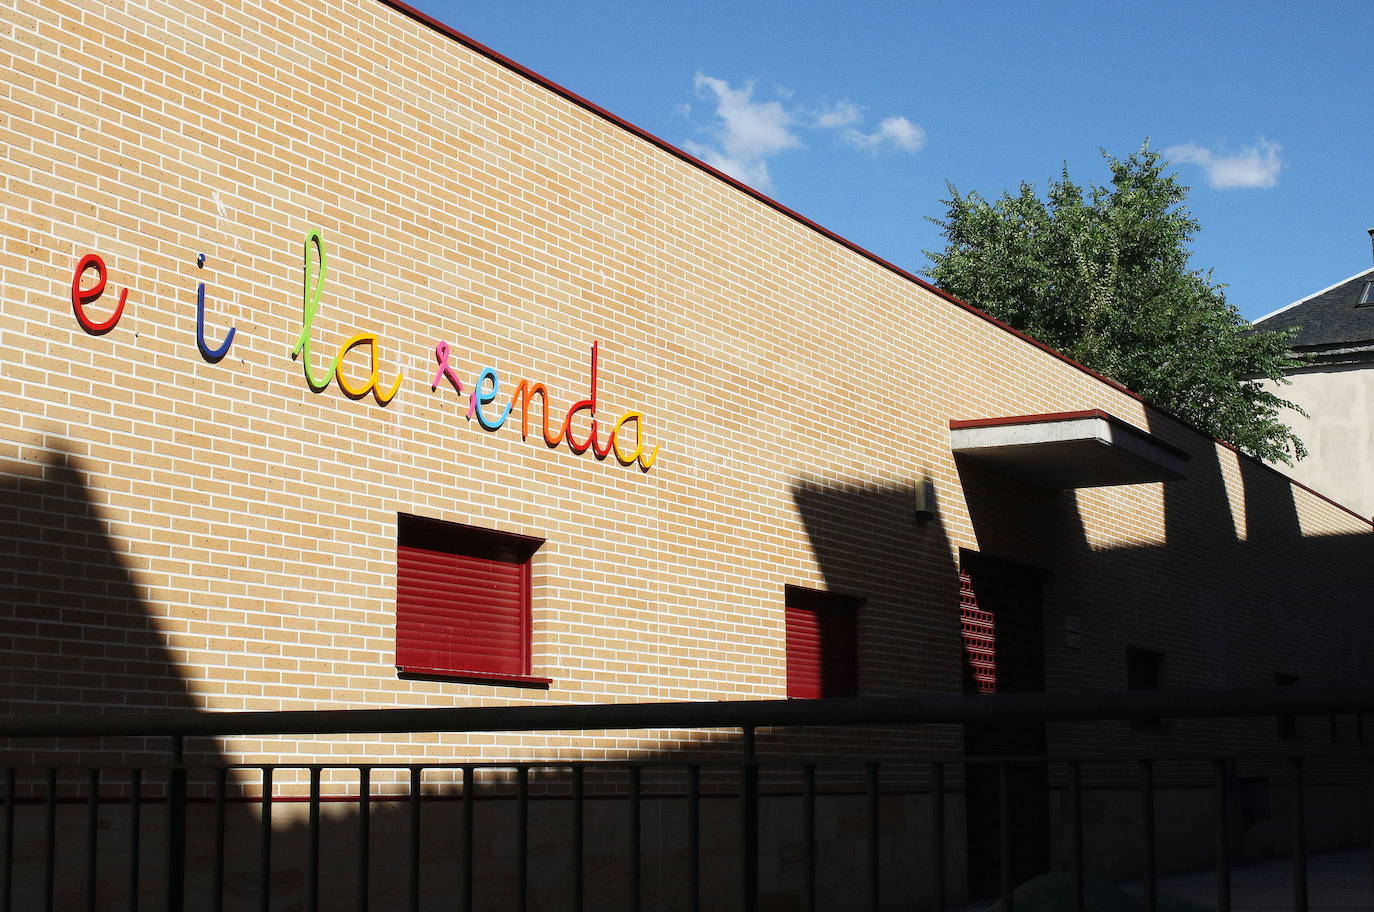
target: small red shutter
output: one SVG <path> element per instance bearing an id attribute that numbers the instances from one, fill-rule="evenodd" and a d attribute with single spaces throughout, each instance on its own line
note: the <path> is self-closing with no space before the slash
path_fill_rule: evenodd
<path id="1" fill-rule="evenodd" d="M 995 615 L 980 609 L 971 576 L 963 571 L 959 575 L 960 583 L 960 602 L 962 635 L 965 657 L 966 690 L 979 693 L 997 693 L 997 677 Z"/>
<path id="2" fill-rule="evenodd" d="M 397 551 L 397 597 L 396 666 L 410 672 L 474 672 L 484 674 L 524 675 L 528 673 L 529 562 L 513 562 L 399 545 Z"/>
<path id="3" fill-rule="evenodd" d="M 791 698 L 810 699 L 819 698 L 823 695 L 822 682 L 822 650 L 819 617 L 816 611 L 788 604 L 786 608 L 787 696 Z"/>
<path id="4" fill-rule="evenodd" d="M 854 696 L 858 693 L 856 620 L 858 600 L 788 586 L 786 609 L 787 692 L 789 698 L 811 699 L 826 697 Z"/>

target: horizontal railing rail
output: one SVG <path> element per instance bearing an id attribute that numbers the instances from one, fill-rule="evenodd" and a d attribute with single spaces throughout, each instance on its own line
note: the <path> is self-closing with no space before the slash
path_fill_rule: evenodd
<path id="1" fill-rule="evenodd" d="M 1128 691 L 842 698 L 838 699 L 550 705 L 232 712 L 113 713 L 87 716 L 59 714 L 0 717 L 0 737 L 86 737 L 219 736 L 441 732 L 511 732 L 688 728 L 747 728 L 948 724 L 990 721 L 1103 721 L 1147 717 L 1176 719 L 1266 717 L 1374 712 L 1374 685 L 1320 687 L 1275 687 L 1217 690 L 1172 689 Z"/>

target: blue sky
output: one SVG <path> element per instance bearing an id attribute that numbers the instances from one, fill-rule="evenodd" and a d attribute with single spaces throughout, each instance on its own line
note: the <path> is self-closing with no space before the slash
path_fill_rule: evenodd
<path id="1" fill-rule="evenodd" d="M 991 198 L 1027 179 L 1041 187 L 1066 164 L 1075 181 L 1105 183 L 1109 175 L 1098 150 L 1125 156 L 1147 138 L 1174 161 L 1201 229 L 1193 242 L 1193 264 L 1228 286 L 1228 298 L 1247 318 L 1257 317 L 1374 265 L 1366 229 L 1374 226 L 1374 98 L 1369 39 L 1374 33 L 1374 2 L 1112 3 L 1053 0 L 933 4 L 917 2 L 598 2 L 411 0 L 435 18 L 639 126 L 733 173 L 800 213 L 901 266 L 924 276 L 928 263 L 923 251 L 944 246 L 928 216 L 942 216 L 947 181 Z"/>

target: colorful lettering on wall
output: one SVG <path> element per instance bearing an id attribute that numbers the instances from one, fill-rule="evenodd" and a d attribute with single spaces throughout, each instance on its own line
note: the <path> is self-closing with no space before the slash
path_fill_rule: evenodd
<path id="1" fill-rule="evenodd" d="M 327 257 L 321 234 L 314 229 L 307 234 L 304 246 L 303 269 L 303 310 L 302 327 L 292 354 L 293 358 L 300 357 L 306 379 L 312 390 L 322 392 L 332 379 L 337 379 L 340 389 L 351 398 L 360 399 L 370 392 L 379 404 L 386 405 L 395 397 L 403 379 L 403 374 L 398 373 L 389 391 L 383 393 L 380 386 L 378 356 L 378 340 L 375 333 L 366 332 L 354 334 L 338 350 L 322 378 L 313 375 L 310 363 L 310 347 L 313 322 L 318 312 L 327 270 Z M 370 373 L 367 381 L 360 385 L 350 384 L 343 371 L 343 360 L 351 350 L 363 344 L 368 345 L 370 357 Z M 312 265 L 317 259 L 318 264 L 312 283 Z M 312 257 L 312 247 L 316 255 Z"/>
<path id="2" fill-rule="evenodd" d="M 556 447 L 566 440 L 570 450 L 579 454 L 591 449 L 598 460 L 613 454 L 622 465 L 637 464 L 646 472 L 656 463 L 660 448 L 658 444 L 646 455 L 644 447 L 645 419 L 640 411 L 626 411 L 611 428 L 603 445 L 599 438 L 596 414 L 599 358 L 599 342 L 594 342 L 591 349 L 589 397 L 571 404 L 558 429 L 551 428 L 549 394 L 545 383 L 520 380 L 498 413 L 490 414 L 484 409 L 501 398 L 500 376 L 495 369 L 488 366 L 480 369 L 468 395 L 467 418 L 474 418 L 487 431 L 499 431 L 516 408 L 520 410 L 522 439 L 528 439 L 533 398 L 539 396 L 542 409 L 542 435 L 547 446 Z M 431 387 L 435 390 L 446 378 L 461 397 L 464 387 L 450 363 L 450 348 L 447 343 L 438 342 L 435 351 L 438 366 Z M 590 419 L 586 438 L 579 442 L 573 434 L 573 418 L 584 410 Z M 635 430 L 633 450 L 622 447 L 621 432 L 632 422 Z"/>
<path id="3" fill-rule="evenodd" d="M 528 439 L 534 398 L 538 396 L 542 410 L 542 438 L 553 449 L 566 441 L 569 449 L 579 455 L 590 450 L 599 461 L 612 455 L 624 466 L 637 465 L 646 473 L 657 461 L 660 445 L 645 453 L 646 417 L 638 410 L 626 411 L 610 426 L 603 443 L 601 432 L 607 425 L 598 419 L 599 342 L 592 342 L 587 397 L 572 403 L 560 422 L 551 423 L 551 406 L 547 384 L 520 379 L 505 402 L 499 373 L 492 366 L 481 367 L 467 393 L 466 417 L 490 433 L 500 430 L 518 408 L 520 414 L 522 439 Z M 379 337 L 373 332 L 356 333 L 341 345 L 323 373 L 316 374 L 312 368 L 311 347 L 314 320 L 318 314 L 327 273 L 327 254 L 321 233 L 313 229 L 306 234 L 303 255 L 302 318 L 300 331 L 290 357 L 299 359 L 309 388 L 322 393 L 333 379 L 345 395 L 358 400 L 370 393 L 384 407 L 397 395 L 405 375 L 399 373 L 385 392 L 379 376 Z M 70 301 L 77 321 L 88 334 L 105 335 L 118 325 L 125 309 L 130 289 L 121 288 L 115 309 L 103 320 L 94 319 L 86 308 L 103 296 L 109 278 L 105 262 L 97 253 L 88 253 L 79 260 L 72 276 Z M 196 297 L 196 344 L 203 359 L 215 365 L 225 357 L 236 339 L 237 327 L 231 326 L 218 346 L 212 347 L 206 338 L 206 283 L 198 282 Z M 430 388 L 435 391 L 446 379 L 461 398 L 466 388 L 452 364 L 450 345 L 439 341 L 434 348 L 438 365 Z M 367 345 L 370 369 L 366 381 L 352 382 L 344 371 L 346 357 L 353 349 Z M 585 411 L 589 420 L 585 436 L 580 441 L 574 433 L 574 419 Z M 85 273 L 95 270 L 95 283 L 83 288 Z M 628 446 L 628 426 L 634 424 L 634 446 Z M 206 254 L 197 255 L 196 267 L 204 269 Z"/>
<path id="4" fill-rule="evenodd" d="M 114 328 L 122 317 L 127 301 L 129 289 L 121 289 L 115 309 L 104 321 L 93 320 L 85 308 L 103 295 L 107 282 L 107 269 L 103 260 L 98 254 L 90 253 L 81 258 L 74 271 L 71 288 L 71 300 L 75 316 L 85 331 L 93 335 L 105 334 Z M 205 282 L 200 282 L 197 291 L 197 346 L 205 360 L 215 364 L 226 355 L 237 331 L 231 327 L 222 343 L 216 348 L 211 348 L 205 339 Z M 93 285 L 83 288 L 82 281 L 86 272 L 93 268 L 96 273 L 96 280 Z M 197 256 L 197 266 L 203 269 L 205 254 Z"/>
<path id="5" fill-rule="evenodd" d="M 439 366 L 431 385 L 431 390 L 436 390 L 443 379 L 448 379 L 457 393 L 461 396 L 463 388 L 462 383 L 449 363 L 450 348 L 446 342 L 438 342 L 436 346 L 436 356 Z M 473 418 L 475 399 L 470 398 L 467 419 Z"/>
<path id="6" fill-rule="evenodd" d="M 76 266 L 71 285 L 71 301 L 76 318 L 85 331 L 93 335 L 100 335 L 108 332 L 114 328 L 122 316 L 128 296 L 128 288 L 120 289 L 117 305 L 111 315 L 104 321 L 91 320 L 84 307 L 93 302 L 103 294 L 107 280 L 107 271 L 104 261 L 98 254 L 90 253 L 82 257 Z M 96 272 L 96 282 L 88 288 L 82 288 L 82 279 L 86 271 L 93 267 Z"/>
<path id="7" fill-rule="evenodd" d="M 203 358 L 210 363 L 218 363 L 227 353 L 233 342 L 236 332 L 235 326 L 230 328 L 222 343 L 216 348 L 211 348 L 205 340 L 205 284 L 202 280 L 198 285 L 197 294 L 197 346 Z M 204 253 L 197 256 L 197 267 L 202 269 L 206 258 Z"/>

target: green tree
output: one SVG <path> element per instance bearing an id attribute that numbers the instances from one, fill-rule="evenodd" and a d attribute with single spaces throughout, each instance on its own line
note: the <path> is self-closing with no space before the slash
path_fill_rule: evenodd
<path id="1" fill-rule="evenodd" d="M 931 219 L 941 227 L 948 246 L 942 253 L 926 252 L 934 264 L 929 275 L 943 289 L 1122 384 L 1194 426 L 1257 457 L 1287 463 L 1307 455 L 1302 443 L 1279 418 L 1280 408 L 1298 408 L 1261 385 L 1262 379 L 1285 383 L 1283 370 L 1301 363 L 1287 356 L 1289 334 L 1253 332 L 1208 273 L 1189 268 L 1189 242 L 1199 226 L 1184 204 L 1188 189 L 1167 172 L 1168 164 L 1146 144 L 1123 160 L 1103 153 L 1112 170 L 1111 187 L 1081 187 L 1070 180 L 1066 166 L 1060 180 L 1051 180 L 1043 201 L 1030 183 L 990 204 L 974 191 L 962 196 L 952 184 L 945 219 Z"/>

